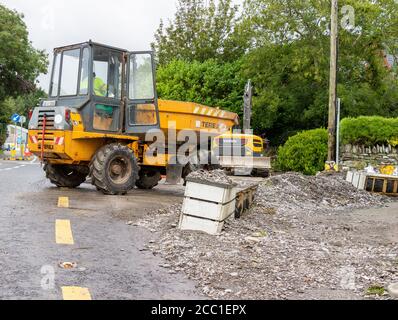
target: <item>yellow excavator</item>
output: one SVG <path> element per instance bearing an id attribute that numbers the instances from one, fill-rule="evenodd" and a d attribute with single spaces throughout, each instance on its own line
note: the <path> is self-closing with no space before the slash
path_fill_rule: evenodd
<path id="1" fill-rule="evenodd" d="M 271 166 L 271 158 L 265 156 L 266 146 L 268 140 L 255 135 L 251 129 L 252 99 L 252 94 L 253 88 L 250 79 L 245 87 L 244 101 L 243 130 L 237 130 L 229 131 L 219 136 L 214 138 L 212 149 L 213 156 L 217 158 L 218 164 L 226 171 L 237 176 L 269 177 Z"/>
<path id="2" fill-rule="evenodd" d="M 271 166 L 271 158 L 264 156 L 266 142 L 259 136 L 247 133 L 234 133 L 228 132 L 214 138 L 212 155 L 217 158 L 217 164 L 228 173 L 237 176 L 269 177 Z"/>
<path id="3" fill-rule="evenodd" d="M 211 161 L 211 142 L 214 138 L 232 130 L 239 122 L 238 114 L 193 103 L 158 100 L 156 90 L 154 58 L 152 52 L 133 52 L 89 41 L 84 43 L 55 48 L 48 99 L 43 100 L 30 114 L 29 129 L 29 150 L 42 160 L 47 178 L 56 186 L 74 188 L 86 181 L 89 176 L 93 185 L 105 194 L 118 195 L 125 194 L 136 186 L 142 189 L 151 189 L 157 185 L 163 174 L 170 183 L 176 183 L 198 167 L 198 162 L 190 159 L 184 164 L 175 159 L 183 146 L 185 151 Z M 186 140 L 180 138 L 180 132 L 191 137 L 188 144 Z"/>

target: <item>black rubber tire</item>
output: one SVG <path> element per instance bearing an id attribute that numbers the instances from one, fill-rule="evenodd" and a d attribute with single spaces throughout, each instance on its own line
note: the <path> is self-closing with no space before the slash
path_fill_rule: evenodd
<path id="1" fill-rule="evenodd" d="M 88 167 L 81 166 L 65 165 L 55 165 L 46 163 L 43 168 L 46 173 L 46 177 L 50 180 L 52 184 L 56 185 L 58 187 L 75 188 L 79 186 L 84 182 L 85 182 L 89 171 Z"/>
<path id="2" fill-rule="evenodd" d="M 252 171 L 252 175 L 253 177 L 268 178 L 270 177 L 270 173 L 269 169 L 255 169 Z"/>
<path id="3" fill-rule="evenodd" d="M 90 176 L 92 179 L 92 184 L 96 186 L 97 189 L 108 195 L 125 195 L 129 190 L 133 189 L 138 178 L 139 169 L 136 158 L 132 150 L 126 146 L 119 143 L 114 143 L 103 146 L 98 150 L 90 164 Z M 122 163 L 125 168 L 125 172 L 119 182 L 111 174 L 115 174 L 110 167 L 116 162 Z"/>
<path id="4" fill-rule="evenodd" d="M 161 174 L 159 170 L 152 168 L 142 168 L 139 173 L 139 178 L 136 182 L 136 184 L 137 188 L 147 190 L 154 189 L 152 188 L 156 187 L 161 179 Z"/>

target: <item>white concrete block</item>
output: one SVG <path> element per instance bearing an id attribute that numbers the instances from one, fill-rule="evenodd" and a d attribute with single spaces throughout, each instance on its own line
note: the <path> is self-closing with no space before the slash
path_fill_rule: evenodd
<path id="1" fill-rule="evenodd" d="M 358 172 L 354 172 L 353 177 L 352 183 L 355 188 L 358 188 L 359 183 L 360 173 Z"/>
<path id="2" fill-rule="evenodd" d="M 352 183 L 353 179 L 354 172 L 352 171 L 348 171 L 347 173 L 346 180 L 347 182 Z"/>
<path id="3" fill-rule="evenodd" d="M 367 175 L 366 173 L 361 173 L 359 176 L 358 184 L 357 188 L 360 190 L 365 190 L 366 185 Z"/>
<path id="4" fill-rule="evenodd" d="M 188 198 L 186 197 L 184 200 L 182 210 L 183 213 L 193 216 L 205 218 L 217 221 L 223 221 L 228 217 L 235 212 L 235 200 L 233 200 L 227 204 L 219 204 L 211 202 L 208 202 L 196 199 Z"/>
<path id="5" fill-rule="evenodd" d="M 227 188 L 213 185 L 209 185 L 192 182 L 188 181 L 186 186 L 185 195 L 186 197 L 204 200 L 217 203 L 225 204 L 236 198 L 236 194 L 237 192 L 236 188 Z"/>
<path id="6" fill-rule="evenodd" d="M 224 225 L 224 222 L 215 221 L 196 217 L 194 217 L 182 214 L 180 220 L 179 229 L 184 230 L 201 231 L 212 235 L 216 235 L 220 234 Z"/>

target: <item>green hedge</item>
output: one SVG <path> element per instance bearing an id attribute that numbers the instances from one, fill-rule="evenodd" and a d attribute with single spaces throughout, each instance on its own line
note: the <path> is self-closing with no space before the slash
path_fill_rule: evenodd
<path id="1" fill-rule="evenodd" d="M 398 118 L 385 118 L 378 116 L 364 116 L 356 118 L 346 118 L 341 121 L 341 142 L 344 144 L 358 144 L 371 146 L 377 144 L 390 144 L 394 146 L 398 146 Z"/>
<path id="2" fill-rule="evenodd" d="M 276 165 L 277 169 L 284 171 L 291 171 L 300 172 L 307 175 L 313 175 L 324 169 L 326 158 L 327 160 L 327 153 L 328 135 L 326 129 L 316 129 L 301 132 L 289 138 L 285 145 L 280 147 L 278 150 L 278 155 Z"/>

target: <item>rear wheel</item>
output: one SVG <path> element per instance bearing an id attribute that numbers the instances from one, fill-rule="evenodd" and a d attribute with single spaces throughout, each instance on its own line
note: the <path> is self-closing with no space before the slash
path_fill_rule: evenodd
<path id="1" fill-rule="evenodd" d="M 88 167 L 83 166 L 65 165 L 55 165 L 47 163 L 44 166 L 44 171 L 46 172 L 46 176 L 52 183 L 58 187 L 75 188 L 81 185 L 85 181 L 89 171 Z"/>
<path id="2" fill-rule="evenodd" d="M 96 186 L 97 190 L 101 190 L 104 194 L 115 195 L 124 195 L 130 190 L 134 188 L 138 175 L 139 168 L 134 154 L 131 149 L 126 146 L 119 143 L 106 145 L 99 149 L 93 159 L 90 165 L 90 175 L 92 178 L 92 184 Z"/>
<path id="3" fill-rule="evenodd" d="M 160 171 L 154 168 L 141 168 L 140 172 L 139 173 L 139 178 L 136 182 L 136 186 L 140 189 L 145 189 L 147 190 L 152 189 L 157 186 L 159 182 L 161 179 L 161 175 Z"/>

